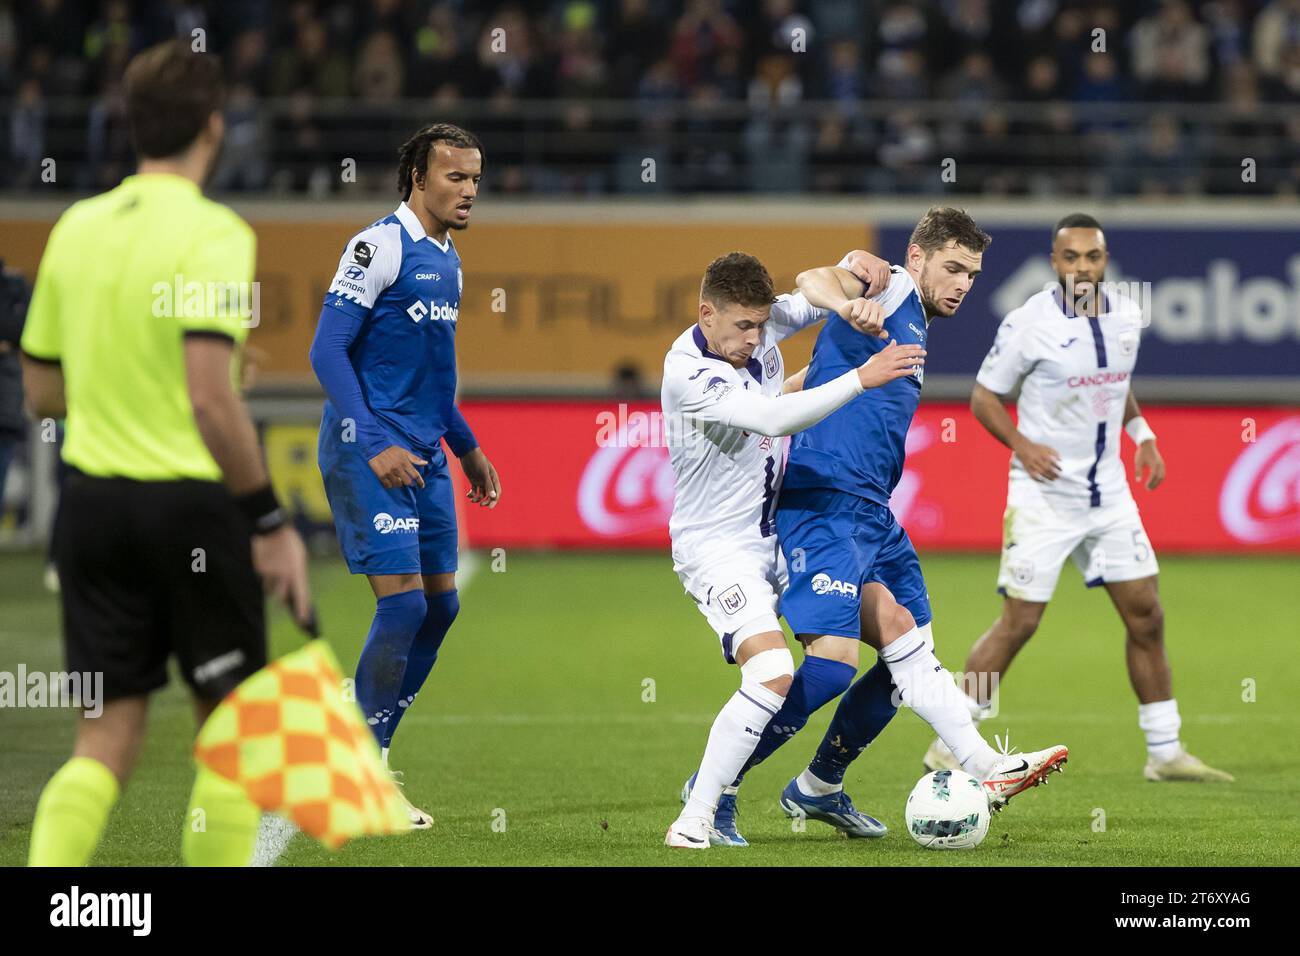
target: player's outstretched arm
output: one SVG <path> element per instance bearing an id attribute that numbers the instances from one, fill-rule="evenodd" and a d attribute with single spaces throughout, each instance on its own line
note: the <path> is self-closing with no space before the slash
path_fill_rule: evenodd
<path id="1" fill-rule="evenodd" d="M 834 311 L 861 332 L 884 339 L 889 336 L 884 330 L 884 308 L 877 299 L 864 297 L 866 289 L 865 283 L 852 272 L 839 266 L 808 270 L 799 274 L 796 281 L 799 290 L 814 307 Z"/>
<path id="2" fill-rule="evenodd" d="M 915 374 L 915 370 L 924 364 L 925 349 L 915 345 L 900 346 L 892 343 L 861 366 L 817 387 L 779 396 L 767 396 L 734 388 L 713 406 L 713 414 L 700 416 L 747 431 L 771 437 L 787 436 L 815 424 L 869 388 L 879 387 L 896 379 Z"/>
<path id="3" fill-rule="evenodd" d="M 785 379 L 782 389 L 782 394 L 789 394 L 801 391 L 805 381 L 809 366 L 804 366 L 802 369 Z"/>
<path id="4" fill-rule="evenodd" d="M 1055 449 L 1028 440 L 1017 428 L 1004 404 L 1004 397 L 977 383 L 973 389 L 970 406 L 973 414 L 983 427 L 1000 442 L 1012 450 L 1031 477 L 1039 481 L 1052 481 L 1060 475 L 1060 458 Z"/>

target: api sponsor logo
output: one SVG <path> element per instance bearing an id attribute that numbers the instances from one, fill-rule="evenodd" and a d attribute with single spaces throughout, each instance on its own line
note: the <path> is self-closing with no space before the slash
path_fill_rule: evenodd
<path id="1" fill-rule="evenodd" d="M 375 515 L 372 520 L 375 530 L 381 534 L 400 533 L 416 533 L 419 529 L 419 521 L 418 517 L 395 518 L 389 514 L 381 512 Z"/>
<path id="2" fill-rule="evenodd" d="M 851 597 L 857 597 L 858 589 L 856 584 L 830 578 L 826 573 L 819 573 L 813 577 L 811 584 L 813 592 L 818 595 L 835 594 Z"/>

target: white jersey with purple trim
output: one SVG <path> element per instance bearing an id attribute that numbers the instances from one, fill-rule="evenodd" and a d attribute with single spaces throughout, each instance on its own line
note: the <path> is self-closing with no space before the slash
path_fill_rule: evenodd
<path id="1" fill-rule="evenodd" d="M 1034 482 L 1016 456 L 1011 457 L 1010 480 L 1013 490 L 1022 495 L 1045 495 L 1058 505 L 1098 508 L 1132 499 L 1119 451 L 1124 412 L 1139 348 L 1142 323 L 1140 307 L 1130 299 L 1119 295 L 1104 296 L 1099 317 L 1077 315 L 1063 302 L 1060 286 L 1037 293 L 1005 317 L 977 375 L 977 382 L 997 394 L 1008 395 L 1021 386 L 1017 402 L 1018 430 L 1028 439 L 1055 449 L 1060 457 L 1060 476 L 1052 482 Z"/>
<path id="2" fill-rule="evenodd" d="M 801 293 L 780 295 L 772 305 L 769 321 L 763 325 L 759 344 L 745 368 L 738 369 L 710 350 L 699 326 L 692 326 L 679 336 L 666 356 L 661 394 L 675 482 L 674 504 L 669 526 L 675 567 L 685 583 L 694 570 L 726 555 L 746 552 L 769 557 L 774 569 L 776 556 L 774 521 L 775 505 L 784 469 L 787 440 L 754 434 L 721 422 L 723 402 L 734 390 L 755 391 L 769 397 L 781 396 L 785 373 L 778 342 L 830 314 L 811 305 Z"/>

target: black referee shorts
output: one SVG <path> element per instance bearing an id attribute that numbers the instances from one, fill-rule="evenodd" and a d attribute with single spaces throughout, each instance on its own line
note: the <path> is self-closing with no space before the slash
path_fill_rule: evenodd
<path id="1" fill-rule="evenodd" d="M 250 525 L 222 483 L 192 480 L 148 482 L 119 478 L 97 478 L 71 469 L 62 491 L 53 551 L 60 578 L 66 659 L 69 671 L 103 673 L 105 701 L 146 694 L 167 684 L 166 661 L 174 652 L 184 679 L 201 699 L 218 700 L 267 662 L 263 593 L 251 561 Z"/>

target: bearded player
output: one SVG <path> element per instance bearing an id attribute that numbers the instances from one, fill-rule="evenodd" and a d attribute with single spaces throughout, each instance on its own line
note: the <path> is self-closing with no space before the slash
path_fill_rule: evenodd
<path id="1" fill-rule="evenodd" d="M 1141 307 L 1103 282 L 1109 254 L 1100 222 L 1084 213 L 1063 217 L 1053 230 L 1051 262 L 1059 280 L 1005 317 L 978 374 L 971 401 L 972 412 L 988 432 L 1012 450 L 998 589 L 1003 596 L 1002 614 L 970 650 L 965 672 L 978 675 L 979 693 L 990 693 L 990 678 L 1000 678 L 1037 629 L 1067 557 L 1073 560 L 1089 587 L 1104 586 L 1125 626 L 1128 673 L 1138 700 L 1138 724 L 1146 740 L 1148 759 L 1143 772 L 1149 781 L 1232 781 L 1232 775 L 1208 766 L 1182 748 L 1181 723 L 1164 642 L 1163 613 L 1158 594 L 1156 559 L 1127 482 L 1119 453 L 1121 427 L 1136 444 L 1135 477 L 1153 491 L 1164 480 L 1165 466 L 1130 388 L 1142 327 Z M 951 767 L 954 757 L 942 741 L 935 740 L 923 758 L 927 769 Z M 1013 422 L 1003 404 L 1018 388 L 1017 421 Z M 977 720 L 989 699 L 968 700 Z"/>
<path id="2" fill-rule="evenodd" d="M 794 662 L 776 615 L 785 576 L 775 538 L 774 518 L 785 458 L 784 437 L 815 422 L 869 390 L 913 374 L 923 361 L 924 349 L 891 343 L 818 387 L 783 395 L 784 365 L 778 346 L 782 339 L 827 317 L 799 294 L 774 297 L 771 278 L 757 258 L 733 252 L 710 263 L 701 284 L 698 321 L 677 338 L 665 359 L 662 400 L 676 485 L 670 528 L 675 569 L 685 588 L 718 635 L 725 661 L 739 665 L 741 682 L 712 725 L 701 764 L 683 810 L 664 837 L 669 847 L 700 849 L 731 843 L 712 826 L 723 789 L 737 777 L 771 717 L 780 709 L 793 680 Z M 856 337 L 879 333 L 880 306 L 860 300 L 846 325 Z M 878 285 L 887 274 L 882 261 L 875 259 L 870 275 Z"/>
<path id="3" fill-rule="evenodd" d="M 468 500 L 492 508 L 500 501 L 500 481 L 455 403 L 456 381 L 455 340 L 462 286 L 461 262 L 450 233 L 467 228 L 482 172 L 482 147 L 473 135 L 448 123 L 420 129 L 399 151 L 398 187 L 404 199 L 394 212 L 365 229 L 348 242 L 327 295 L 311 349 L 311 363 L 327 395 L 319 438 L 318 459 L 343 553 L 352 572 L 366 575 L 378 604 L 358 665 L 355 682 L 356 700 L 379 743 L 385 762 L 395 729 L 425 681 L 460 607 L 456 589 L 457 535 L 451 475 L 441 441 L 458 457 L 469 484 Z M 431 817 L 407 801 L 413 828 L 429 828 Z"/>
<path id="4" fill-rule="evenodd" d="M 928 597 L 914 548 L 889 508 L 889 499 L 903 472 L 906 434 L 919 401 L 922 379 L 919 373 L 866 393 L 794 437 L 776 517 L 777 534 L 791 574 L 779 608 L 805 649 L 805 657 L 781 711 L 769 723 L 759 748 L 765 756 L 800 729 L 815 710 L 843 691 L 844 695 L 810 767 L 786 786 L 779 803 L 786 814 L 821 820 L 852 837 L 880 837 L 887 831 L 880 822 L 856 810 L 842 788 L 845 770 L 894 716 L 893 692 L 933 727 L 958 755 L 961 768 L 983 782 L 994 810 L 1062 768 L 1069 751 L 1060 745 L 1025 754 L 999 753 L 980 737 L 962 695 L 933 652 Z M 925 345 L 931 318 L 955 315 L 981 268 L 983 251 L 991 241 L 963 211 L 936 206 L 919 221 L 908 242 L 905 268 L 893 268 L 888 284 L 874 292 L 842 266 L 801 273 L 797 283 L 811 304 L 832 311 L 818 338 L 804 384 L 815 389 L 859 363 L 878 348 L 878 339 L 852 334 L 843 319 L 865 295 L 884 309 L 884 333 L 901 344 Z M 861 642 L 878 650 L 879 661 L 854 683 Z"/>

